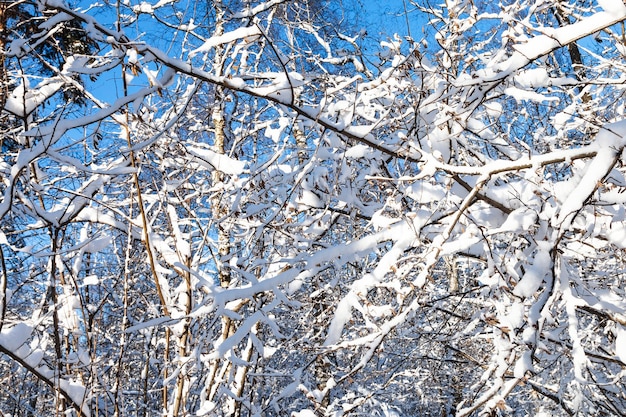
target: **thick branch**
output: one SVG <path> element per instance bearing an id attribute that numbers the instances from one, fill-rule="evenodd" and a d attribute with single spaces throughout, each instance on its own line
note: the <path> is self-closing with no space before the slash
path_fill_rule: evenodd
<path id="1" fill-rule="evenodd" d="M 72 408 L 74 408 L 79 416 L 88 416 L 91 414 L 82 409 L 81 405 L 76 402 L 69 393 L 60 386 L 60 384 L 56 384 L 42 373 L 39 369 L 30 365 L 22 358 L 18 356 L 13 352 L 7 349 L 2 345 L 0 343 L 0 352 L 5 354 L 18 363 L 47 385 L 54 390 L 59 392 L 64 399 L 68 401 Z"/>

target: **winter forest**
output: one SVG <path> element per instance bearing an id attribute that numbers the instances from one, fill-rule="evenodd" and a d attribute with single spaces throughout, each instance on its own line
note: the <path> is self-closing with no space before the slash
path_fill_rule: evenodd
<path id="1" fill-rule="evenodd" d="M 396 16 L 419 24 L 408 34 L 388 35 L 367 26 L 385 15 L 363 18 L 360 0 L 103 0 L 2 0 L 0 10 L 0 417 L 286 416 L 290 417 L 393 416 L 626 416 L 626 5 L 620 0 L 406 0 Z"/>

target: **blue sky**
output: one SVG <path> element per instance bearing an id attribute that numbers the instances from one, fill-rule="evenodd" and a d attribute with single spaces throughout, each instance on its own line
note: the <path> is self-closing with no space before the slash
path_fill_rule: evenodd
<path id="1" fill-rule="evenodd" d="M 414 9 L 409 0 L 362 0 L 368 26 L 372 27 L 377 32 L 369 34 L 384 39 L 385 34 L 389 36 L 398 33 L 398 35 L 404 36 L 410 33 L 416 39 L 420 39 L 421 26 L 416 12 L 410 12 Z M 404 13 L 405 10 L 409 11 L 407 23 L 407 17 Z"/>
<path id="2" fill-rule="evenodd" d="M 341 3 L 348 18 L 354 18 L 355 22 L 346 22 L 354 24 L 354 31 L 361 29 L 367 29 L 368 35 L 364 50 L 365 55 L 374 54 L 380 50 L 380 41 L 386 41 L 396 33 L 402 37 L 411 34 L 414 39 L 418 40 L 422 38 L 422 28 L 425 22 L 424 16 L 415 11 L 409 0 L 346 0 Z M 136 29 L 143 30 L 141 38 L 149 42 L 156 42 L 156 46 L 167 49 L 168 41 L 161 37 L 159 33 L 146 32 L 145 24 L 150 22 L 150 17 L 144 16 L 140 29 L 136 26 L 126 27 L 125 31 L 129 33 Z M 117 73 L 114 77 L 96 87 L 99 90 L 108 90 L 108 94 L 121 88 L 121 81 L 117 79 Z M 114 28 L 115 16 L 108 14 L 113 10 L 108 8 L 105 13 L 96 12 L 95 17 L 102 23 L 109 27 Z M 130 0 L 130 4 L 138 4 L 144 1 L 155 4 L 158 0 Z M 86 8 L 91 2 L 87 0 L 78 0 Z M 344 33 L 349 36 L 355 33 Z M 351 5 L 355 10 L 350 10 Z M 404 13 L 408 10 L 408 15 Z"/>

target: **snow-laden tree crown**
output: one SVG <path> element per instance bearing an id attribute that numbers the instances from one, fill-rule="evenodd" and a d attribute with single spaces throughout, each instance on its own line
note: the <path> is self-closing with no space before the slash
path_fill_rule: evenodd
<path id="1" fill-rule="evenodd" d="M 426 21 L 422 34 L 377 38 L 366 30 L 356 2 L 270 0 L 73 2 L 58 0 L 0 2 L 0 147 L 0 414 L 7 416 L 497 416 L 620 416 L 626 409 L 626 188 L 625 165 L 626 5 L 621 1 L 406 1 L 406 18 Z"/>

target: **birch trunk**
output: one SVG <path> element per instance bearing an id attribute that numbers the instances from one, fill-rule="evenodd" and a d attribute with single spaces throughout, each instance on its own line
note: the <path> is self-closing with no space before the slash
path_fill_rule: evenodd
<path id="1" fill-rule="evenodd" d="M 216 192 L 211 201 L 212 205 L 212 216 L 217 226 L 218 238 L 218 251 L 215 259 L 220 285 L 225 288 L 229 287 L 231 283 L 231 272 L 224 264 L 231 251 L 231 238 L 228 224 L 225 220 L 228 214 L 228 206 L 224 203 L 222 193 Z M 225 90 L 219 86 L 214 86 L 214 102 L 211 117 L 214 138 L 213 151 L 222 155 L 226 153 L 226 120 L 224 110 L 224 104 Z M 205 395 L 209 401 L 214 401 L 220 384 L 224 380 L 224 376 L 231 368 L 231 363 L 219 358 L 213 360 L 209 368 L 207 381 L 205 385 Z M 213 5 L 216 17 L 215 30 L 214 36 L 218 36 L 224 33 L 223 25 L 225 13 L 225 8 L 221 1 L 214 1 Z M 214 60 L 214 71 L 217 76 L 223 76 L 224 54 L 223 47 L 217 45 Z M 219 341 L 223 341 L 234 333 L 234 324 L 230 318 L 223 316 L 221 320 L 221 335 Z M 224 173 L 216 169 L 212 173 L 212 184 L 215 189 L 219 189 L 225 178 Z"/>

